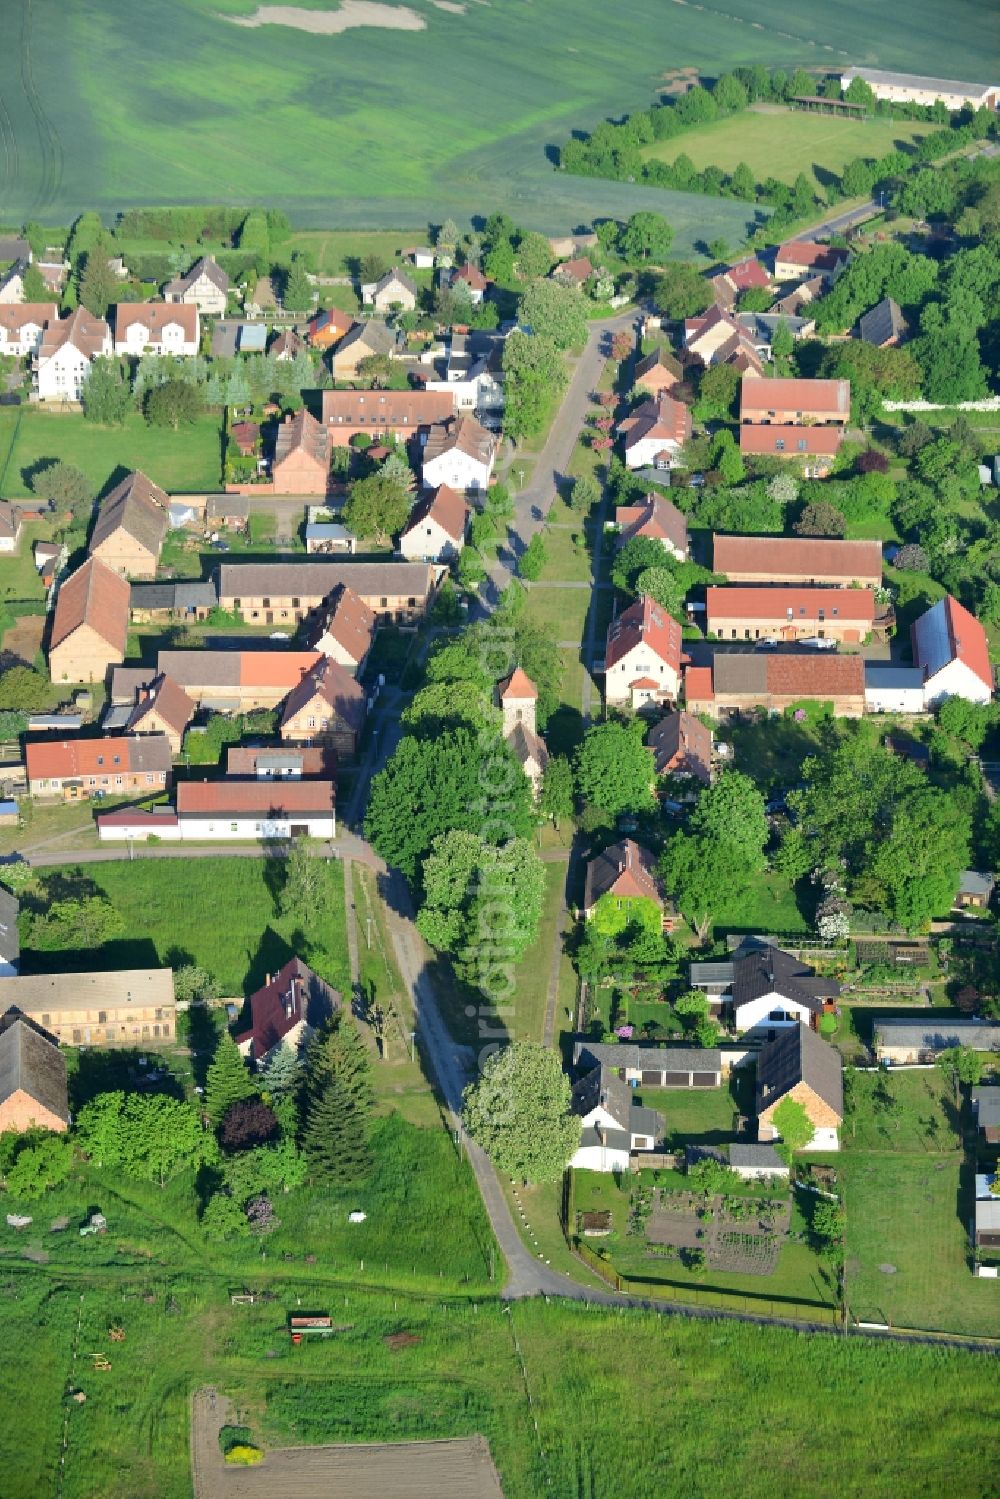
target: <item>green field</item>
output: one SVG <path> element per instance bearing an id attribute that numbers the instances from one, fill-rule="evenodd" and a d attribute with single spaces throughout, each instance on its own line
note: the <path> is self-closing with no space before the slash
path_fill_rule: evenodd
<path id="1" fill-rule="evenodd" d="M 295 954 L 304 958 L 343 992 L 349 991 L 342 867 L 336 860 L 328 865 L 331 894 L 331 914 L 307 934 L 297 930 L 295 921 L 280 914 L 278 900 L 284 876 L 281 860 L 212 857 L 207 859 L 118 861 L 42 876 L 43 888 L 50 899 L 104 892 L 124 918 L 127 935 L 100 948 L 78 953 L 25 951 L 22 939 L 22 971 L 57 971 L 66 966 L 79 969 L 142 967 L 193 962 L 212 972 L 225 996 L 237 996 L 259 986 Z"/>
<path id="2" fill-rule="evenodd" d="M 81 413 L 56 413 L 27 408 L 19 411 L 0 409 L 0 487 L 5 497 L 16 498 L 31 495 L 29 479 L 35 467 L 57 458 L 77 466 L 92 482 L 95 494 L 103 493 L 132 469 L 139 469 L 170 492 L 204 493 L 219 488 L 221 463 L 221 435 L 217 416 L 205 415 L 194 424 L 177 430 L 149 426 L 138 412 L 129 415 L 123 427 L 106 427 L 87 421 Z"/>
<path id="3" fill-rule="evenodd" d="M 661 141 L 645 149 L 644 157 L 671 162 L 684 152 L 699 171 L 712 164 L 730 172 L 742 161 L 748 165 L 759 181 L 771 176 L 791 184 L 802 171 L 819 185 L 825 171 L 840 174 L 847 162 L 858 156 L 877 158 L 896 148 L 906 150 L 913 140 L 935 127 L 930 124 L 906 121 L 854 121 L 800 111 L 783 110 L 773 113 L 751 112 L 707 124 L 673 139 Z"/>
<path id="4" fill-rule="evenodd" d="M 88 207 L 110 214 L 126 206 L 155 202 L 272 202 L 287 209 L 303 227 L 419 228 L 448 214 L 460 219 L 504 207 L 533 227 L 566 231 L 599 215 L 660 206 L 677 226 L 680 249 L 715 233 L 738 237 L 747 206 L 554 174 L 545 149 L 609 116 L 647 105 L 677 69 L 694 66 L 708 74 L 742 61 L 829 69 L 856 62 L 978 79 L 983 57 L 982 7 L 973 0 L 955 0 L 942 27 L 940 8 L 927 0 L 909 6 L 904 27 L 860 0 L 804 10 L 789 0 L 745 0 L 738 13 L 640 0 L 613 18 L 597 0 L 516 0 L 443 9 L 432 0 L 415 0 L 401 9 L 419 30 L 358 26 L 335 35 L 319 35 L 285 24 L 246 29 L 232 22 L 255 14 L 257 0 L 159 0 L 153 25 L 147 8 L 126 0 L 60 6 L 52 0 L 7 0 L 0 72 L 0 187 L 6 217 L 57 223 Z M 333 5 L 299 0 L 299 9 L 322 13 Z"/>

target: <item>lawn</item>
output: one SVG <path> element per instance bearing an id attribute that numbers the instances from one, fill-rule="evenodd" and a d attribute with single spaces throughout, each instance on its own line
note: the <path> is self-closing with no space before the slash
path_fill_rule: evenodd
<path id="1" fill-rule="evenodd" d="M 231 20 L 254 14 L 257 0 L 163 0 L 153 30 L 130 0 L 108 0 L 101 6 L 43 7 L 11 0 L 10 31 L 22 40 L 0 60 L 0 88 L 16 143 L 18 170 L 7 184 L 6 213 L 13 224 L 29 216 L 64 224 L 85 207 L 109 214 L 132 203 L 265 202 L 285 208 L 300 227 L 395 231 L 400 245 L 427 238 L 427 220 L 465 219 L 501 208 L 541 230 L 566 232 L 595 217 L 649 207 L 663 211 L 676 228 L 678 251 L 722 233 L 734 244 L 745 230 L 746 205 L 556 174 L 545 151 L 577 128 L 593 128 L 603 117 L 646 105 L 663 89 L 665 67 L 699 66 L 710 76 L 735 61 L 838 66 L 848 57 L 952 77 L 977 77 L 982 58 L 981 11 L 972 0 L 955 0 L 944 36 L 931 0 L 919 0 L 903 33 L 861 8 L 830 8 L 804 20 L 753 0 L 738 15 L 638 1 L 609 29 L 605 9 L 593 0 L 552 0 L 542 11 L 527 3 L 445 10 L 421 0 L 409 8 L 415 30 L 360 25 L 336 35 L 314 35 L 290 25 L 239 28 Z M 157 46 L 160 31 L 171 36 L 184 67 Z M 488 72 L 492 108 L 479 107 Z M 443 95 L 436 83 L 444 67 L 452 81 Z M 21 68 L 21 46 L 32 67 Z"/>
<path id="2" fill-rule="evenodd" d="M 37 540 L 48 539 L 51 533 L 51 527 L 45 522 L 27 522 L 23 525 L 17 553 L 0 556 L 0 605 L 9 600 L 44 600 L 44 589 L 33 558 L 33 545 Z"/>
<path id="3" fill-rule="evenodd" d="M 770 175 L 790 184 L 804 171 L 818 185 L 825 171 L 840 174 L 847 162 L 858 156 L 877 158 L 896 148 L 905 150 L 913 141 L 935 127 L 925 122 L 880 120 L 854 121 L 796 110 L 783 110 L 773 113 L 752 111 L 706 124 L 672 139 L 656 142 L 643 150 L 644 158 L 672 161 L 684 152 L 699 171 L 711 164 L 730 172 L 742 161 L 750 167 L 759 181 Z"/>
<path id="4" fill-rule="evenodd" d="M 198 963 L 214 975 L 224 996 L 237 996 L 257 988 L 295 954 L 302 956 L 344 993 L 350 988 L 346 946 L 342 868 L 336 860 L 328 864 L 331 899 L 330 914 L 307 934 L 277 908 L 285 872 L 283 860 L 212 857 L 203 859 L 118 861 L 41 876 L 45 890 L 53 896 L 103 891 L 123 917 L 127 936 L 86 952 L 25 951 L 22 937 L 22 971 L 58 971 L 63 968 L 119 968 Z"/>
<path id="5" fill-rule="evenodd" d="M 544 580 L 530 584 L 524 608 L 526 617 L 550 632 L 556 641 L 574 641 L 581 640 L 592 594 L 589 584 L 570 587 L 550 587 Z"/>
<path id="6" fill-rule="evenodd" d="M 206 414 L 195 423 L 177 430 L 149 426 L 138 412 L 129 415 L 123 427 L 106 427 L 86 421 L 80 412 L 54 413 L 29 408 L 17 413 L 7 410 L 0 411 L 0 485 L 5 495 L 14 499 L 31 494 L 29 479 L 34 468 L 57 458 L 77 466 L 91 482 L 96 495 L 106 492 L 132 469 L 140 469 L 169 492 L 206 492 L 218 488 L 220 481 L 220 433 L 218 417 Z"/>
<path id="7" fill-rule="evenodd" d="M 713 928 L 715 936 L 729 932 L 765 932 L 777 935 L 795 935 L 809 933 L 813 929 L 800 909 L 795 892 L 786 878 L 776 870 L 756 877 L 753 884 L 727 904 L 722 904 L 713 913 Z"/>

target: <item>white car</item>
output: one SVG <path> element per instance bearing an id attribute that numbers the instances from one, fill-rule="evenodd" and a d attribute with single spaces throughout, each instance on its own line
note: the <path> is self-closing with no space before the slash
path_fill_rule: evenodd
<path id="1" fill-rule="evenodd" d="M 824 637 L 810 637 L 801 640 L 799 643 L 803 648 L 820 651 L 836 651 L 837 647 L 836 640 Z"/>
<path id="2" fill-rule="evenodd" d="M 281 630 L 270 633 L 269 638 L 272 640 L 287 640 L 290 638 L 289 633 Z"/>

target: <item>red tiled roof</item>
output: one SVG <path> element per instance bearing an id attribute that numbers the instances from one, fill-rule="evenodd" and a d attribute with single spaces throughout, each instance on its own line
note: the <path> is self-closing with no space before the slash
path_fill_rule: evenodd
<path id="1" fill-rule="evenodd" d="M 873 591 L 865 588 L 807 587 L 753 586 L 734 585 L 726 587 L 711 586 L 706 591 L 707 619 L 737 619 L 746 618 L 775 619 L 792 611 L 792 615 L 810 619 L 816 619 L 821 609 L 829 620 L 835 616 L 840 622 L 851 622 L 871 626 L 874 620 L 875 604 Z"/>
<path id="2" fill-rule="evenodd" d="M 663 894 L 656 873 L 654 856 L 649 851 L 628 837 L 608 848 L 588 862 L 585 886 L 585 909 L 589 910 L 602 895 L 612 894 L 620 898 L 647 898 L 662 906 Z"/>
<path id="3" fill-rule="evenodd" d="M 849 252 L 845 249 L 806 240 L 798 240 L 785 243 L 779 247 L 776 253 L 775 261 L 822 270 L 832 270 L 842 263 L 849 259 Z"/>
<path id="4" fill-rule="evenodd" d="M 380 430 L 386 428 L 413 430 L 447 420 L 454 413 L 454 396 L 451 392 L 412 390 L 398 392 L 388 391 L 359 391 L 325 390 L 322 396 L 322 419 L 324 424 L 352 431 Z"/>
<path id="5" fill-rule="evenodd" d="M 685 697 L 687 701 L 710 701 L 714 696 L 712 667 L 708 666 L 688 666 L 685 672 L 684 682 L 685 688 Z"/>
<path id="6" fill-rule="evenodd" d="M 315 633 L 316 641 L 326 633 L 341 646 L 356 663 L 362 661 L 370 648 L 375 631 L 376 619 L 374 611 L 346 584 L 340 584 L 334 592 L 332 606 L 329 611 L 317 626 Z"/>
<path id="7" fill-rule="evenodd" d="M 167 676 L 160 674 L 146 687 L 140 688 L 137 704 L 128 722 L 128 728 L 135 730 L 153 711 L 177 733 L 182 733 L 194 716 L 195 704 L 180 685 Z"/>
<path id="8" fill-rule="evenodd" d="M 817 653 L 799 655 L 776 653 L 767 657 L 767 689 L 770 695 L 822 699 L 848 696 L 863 697 L 865 688 L 864 660 L 861 656 Z"/>
<path id="9" fill-rule="evenodd" d="M 50 649 L 59 645 L 84 624 L 89 625 L 104 640 L 124 656 L 127 642 L 130 588 L 129 582 L 93 556 L 60 585 L 54 612 Z"/>
<path id="10" fill-rule="evenodd" d="M 691 414 L 687 406 L 661 391 L 654 399 L 643 404 L 619 425 L 619 431 L 625 433 L 625 448 L 630 448 L 640 441 L 652 438 L 681 445 L 690 437 L 692 429 Z"/>
<path id="11" fill-rule="evenodd" d="M 588 257 L 581 257 L 563 262 L 556 266 L 552 273 L 553 277 L 562 277 L 582 283 L 588 279 L 594 272 L 593 264 Z"/>
<path id="12" fill-rule="evenodd" d="M 672 666 L 675 672 L 679 671 L 682 635 L 680 624 L 648 595 L 643 595 L 613 621 L 608 630 L 605 663 L 608 671 L 636 646 L 647 645 L 666 663 Z"/>
<path id="13" fill-rule="evenodd" d="M 515 699 L 536 700 L 538 696 L 537 687 L 519 665 L 506 678 L 502 679 L 498 686 L 498 694 L 501 701 L 508 698 Z"/>
<path id="14" fill-rule="evenodd" d="M 452 282 L 461 281 L 466 283 L 473 290 L 485 290 L 488 284 L 487 279 L 477 267 L 471 264 L 467 264 L 452 271 L 451 276 Z"/>
<path id="15" fill-rule="evenodd" d="M 620 531 L 619 544 L 623 545 L 635 537 L 641 537 L 668 541 L 678 550 L 686 552 L 688 544 L 688 530 L 686 518 L 672 502 L 657 493 L 647 494 L 639 504 L 616 507 L 616 522 Z"/>
<path id="16" fill-rule="evenodd" d="M 461 541 L 464 536 L 469 507 L 463 497 L 456 491 L 448 486 L 443 485 L 419 502 L 411 513 L 402 534 L 407 535 L 419 525 L 429 520 L 434 521 L 455 541 Z"/>
<path id="17" fill-rule="evenodd" d="M 176 786 L 177 815 L 223 815 L 243 813 L 331 813 L 335 805 L 335 784 L 328 780 L 275 779 L 239 781 L 228 779 L 212 781 L 184 781 Z"/>
<path id="18" fill-rule="evenodd" d="M 56 303 L 2 303 L 0 307 L 0 326 L 9 332 L 18 333 L 29 324 L 44 327 L 45 324 L 58 319 L 58 307 Z"/>
<path id="19" fill-rule="evenodd" d="M 29 780 L 152 771 L 169 771 L 173 761 L 166 736 L 156 734 L 141 736 L 117 736 L 89 739 L 80 737 L 63 740 L 37 742 L 27 745 L 25 752 L 26 769 Z"/>
<path id="20" fill-rule="evenodd" d="M 264 686 L 271 687 L 287 685 L 290 689 L 298 685 L 304 675 L 323 658 L 317 651 L 267 651 L 248 651 L 240 653 L 239 660 L 240 669 L 239 682 L 240 686 Z"/>
<path id="21" fill-rule="evenodd" d="M 993 690 L 993 672 L 986 633 L 981 623 L 950 594 L 945 601 L 945 612 L 949 635 L 956 658 L 960 660 Z"/>
<path id="22" fill-rule="evenodd" d="M 314 668 L 308 672 L 290 693 L 285 703 L 281 721 L 282 727 L 319 696 L 330 710 L 356 732 L 360 732 L 366 718 L 367 702 L 365 691 L 348 670 L 330 657 L 321 656 Z"/>
<path id="23" fill-rule="evenodd" d="M 329 439 L 327 429 L 303 408 L 294 414 L 286 416 L 279 428 L 276 437 L 274 457 L 275 470 L 293 454 L 301 451 L 308 455 L 325 474 L 329 466 Z"/>
<path id="24" fill-rule="evenodd" d="M 739 428 L 741 453 L 752 456 L 773 455 L 788 457 L 803 457 L 816 456 L 833 458 L 844 440 L 844 430 L 838 426 L 744 425 Z"/>
<path id="25" fill-rule="evenodd" d="M 766 416 L 769 411 L 797 411 L 805 415 L 850 417 L 850 381 L 834 379 L 786 379 L 767 377 L 744 381 L 741 386 L 741 420 L 745 421 L 760 415 Z"/>
<path id="26" fill-rule="evenodd" d="M 754 257 L 749 257 L 731 266 L 723 274 L 739 292 L 754 288 L 767 288 L 770 284 L 770 279 L 766 270 L 762 263 Z"/>
<path id="27" fill-rule="evenodd" d="M 880 542 L 833 539 L 762 536 L 734 536 L 715 534 L 713 540 L 713 571 L 719 574 L 758 572 L 771 577 L 777 582 L 799 578 L 838 576 L 848 582 L 882 578 L 882 550 Z"/>
<path id="28" fill-rule="evenodd" d="M 169 325 L 180 325 L 187 341 L 194 341 L 198 332 L 198 307 L 193 303 L 148 303 L 118 303 L 114 310 L 116 340 L 122 340 L 131 326 L 140 325 L 148 329 L 153 340 Z"/>

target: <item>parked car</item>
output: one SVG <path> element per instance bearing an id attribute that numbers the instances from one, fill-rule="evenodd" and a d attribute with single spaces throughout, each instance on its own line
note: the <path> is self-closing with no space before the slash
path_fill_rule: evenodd
<path id="1" fill-rule="evenodd" d="M 803 638 L 799 643 L 803 648 L 812 650 L 823 651 L 836 651 L 837 647 L 836 640 L 825 637 L 817 637 Z"/>
<path id="2" fill-rule="evenodd" d="M 761 651 L 777 650 L 779 643 L 777 639 L 770 637 L 764 637 L 754 642 L 754 650 Z"/>

